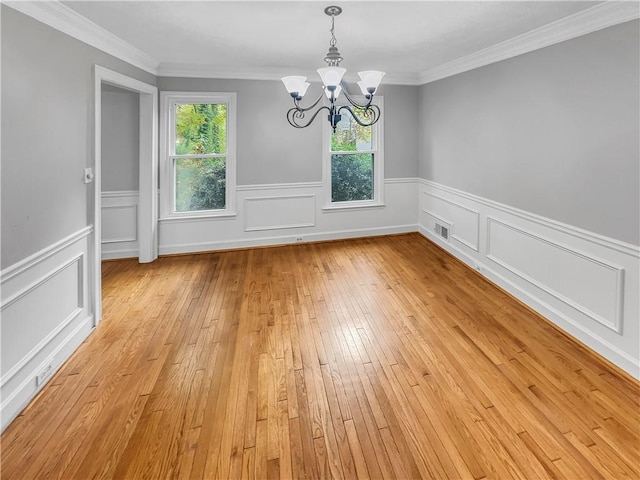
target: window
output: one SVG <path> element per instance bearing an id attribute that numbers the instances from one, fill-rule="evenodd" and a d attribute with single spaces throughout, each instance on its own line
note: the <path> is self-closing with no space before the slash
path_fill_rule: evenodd
<path id="1" fill-rule="evenodd" d="M 335 209 L 379 206 L 383 205 L 384 171 L 382 141 L 382 117 L 374 126 L 364 127 L 356 122 L 350 112 L 344 109 L 341 113 L 342 118 L 334 133 L 328 122 L 324 122 L 324 181 L 327 201 L 324 209 Z M 375 103 L 382 108 L 382 98 L 374 98 Z M 355 113 L 361 117 L 359 109 L 354 109 Z"/>
<path id="2" fill-rule="evenodd" d="M 166 217 L 220 216 L 234 214 L 235 182 L 235 93 L 192 93 L 162 92 L 161 97 L 161 114 L 163 122 L 161 136 L 161 158 L 163 163 L 161 170 L 161 216 Z"/>

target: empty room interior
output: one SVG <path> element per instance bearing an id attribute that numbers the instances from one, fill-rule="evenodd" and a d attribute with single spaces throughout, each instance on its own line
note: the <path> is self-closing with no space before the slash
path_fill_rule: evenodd
<path id="1" fill-rule="evenodd" d="M 0 476 L 4 479 L 237 479 L 241 478 L 640 479 L 640 4 L 635 1 L 57 1 L 0 3 L 1 41 Z"/>

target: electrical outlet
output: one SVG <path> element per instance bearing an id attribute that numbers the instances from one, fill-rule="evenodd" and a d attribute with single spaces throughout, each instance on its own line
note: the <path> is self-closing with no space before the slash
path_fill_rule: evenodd
<path id="1" fill-rule="evenodd" d="M 38 387 L 42 386 L 51 375 L 53 372 L 53 366 L 51 362 L 50 362 L 37 374 L 36 379 L 36 387 Z"/>
<path id="2" fill-rule="evenodd" d="M 302 242 L 304 241 L 302 236 L 299 236 L 295 238 L 295 240 L 298 244 L 298 242 Z"/>

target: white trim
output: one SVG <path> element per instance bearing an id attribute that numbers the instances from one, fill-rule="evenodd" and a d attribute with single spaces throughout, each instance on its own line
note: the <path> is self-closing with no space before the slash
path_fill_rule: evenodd
<path id="1" fill-rule="evenodd" d="M 130 64 L 159 77 L 215 78 L 225 79 L 266 80 L 278 81 L 284 75 L 303 75 L 315 80 L 316 72 L 307 68 L 285 67 L 224 67 L 196 64 L 162 63 L 99 26 L 60 2 L 51 0 L 38 2 L 20 1 L 5 2 L 6 5 L 76 39 L 114 56 Z M 386 73 L 384 84 L 410 85 L 417 86 L 503 60 L 638 18 L 637 1 L 608 1 L 525 33 L 471 54 L 417 73 Z M 348 77 L 347 82 L 356 81 Z"/>
<path id="2" fill-rule="evenodd" d="M 354 152 L 344 152 L 349 153 L 373 154 L 373 198 L 368 200 L 341 202 L 332 202 L 331 181 L 331 155 L 337 153 L 343 153 L 331 151 L 331 142 L 332 132 L 330 123 L 322 120 L 322 172 L 323 198 L 321 202 L 323 211 L 330 211 L 354 209 L 384 207 L 384 187 L 385 183 L 384 172 L 384 159 L 385 155 L 384 146 L 384 96 L 375 96 L 372 103 L 380 108 L 381 115 L 377 122 L 371 126 L 372 136 L 372 145 L 370 150 Z M 366 102 L 363 96 L 351 96 L 357 102 Z M 350 104 L 341 100 L 337 105 L 348 105 Z M 325 106 L 328 101 L 324 100 Z"/>
<path id="3" fill-rule="evenodd" d="M 160 117 L 161 121 L 160 140 L 160 182 L 162 194 L 160 200 L 160 216 L 162 220 L 182 218 L 213 218 L 217 217 L 228 218 L 236 215 L 236 175 L 237 149 L 236 143 L 237 107 L 237 94 L 233 92 L 197 92 L 175 91 L 162 91 L 160 95 Z M 226 167 L 225 208 L 221 210 L 178 212 L 174 211 L 174 190 L 173 163 L 171 159 L 175 157 L 173 145 L 175 145 L 173 126 L 173 121 L 174 104 L 179 103 L 197 103 L 195 102 L 220 103 L 227 104 L 227 141 L 225 157 Z"/>
<path id="4" fill-rule="evenodd" d="M 73 264 L 84 257 L 85 253 L 84 252 L 77 255 L 46 275 L 27 285 L 17 292 L 8 298 L 3 300 L 0 306 L 0 312 L 22 298 L 41 285 L 48 281 Z M 79 264 L 79 276 L 82 281 L 82 260 Z M 84 300 L 82 300 L 78 306 L 83 307 Z"/>
<path id="5" fill-rule="evenodd" d="M 455 234 L 453 230 L 451 230 L 451 238 L 455 240 L 469 248 L 479 253 L 480 227 L 480 212 L 476 210 L 470 208 L 464 205 L 446 198 L 434 194 L 430 192 L 424 191 L 424 195 L 433 197 L 444 202 L 467 211 L 475 215 L 476 219 L 476 234 L 478 238 L 478 244 L 473 244 L 465 240 L 459 236 Z M 429 213 L 426 209 L 423 209 L 424 212 L 429 214 L 437 218 L 434 214 Z"/>
<path id="6" fill-rule="evenodd" d="M 159 222 L 163 224 L 180 223 L 196 221 L 197 222 L 203 221 L 222 220 L 232 220 L 239 216 L 235 213 L 230 213 L 211 215 L 189 215 L 169 217 L 160 218 Z"/>
<path id="7" fill-rule="evenodd" d="M 26 375 L 24 380 L 8 395 L 2 398 L 2 402 L 0 405 L 0 417 L 2 420 L 2 430 L 4 430 L 15 418 L 20 412 L 35 396 L 35 395 L 45 384 L 37 386 L 33 392 L 20 404 L 9 409 L 12 403 L 17 396 L 22 394 L 29 386 L 34 384 L 34 378 L 46 365 L 53 362 L 54 366 L 53 370 L 47 380 L 51 379 L 63 364 L 79 346 L 87 336 L 82 331 L 88 328 L 87 334 L 91 332 L 92 327 L 95 323 L 91 316 L 88 316 L 77 325 L 74 329 L 49 355 L 47 359 L 34 368 L 30 374 Z M 63 352 L 62 358 L 57 357 Z"/>
<path id="8" fill-rule="evenodd" d="M 264 197 L 249 197 L 244 199 L 244 206 L 245 212 L 248 210 L 250 202 L 268 201 L 275 200 L 283 200 L 310 198 L 314 200 L 313 211 L 314 218 L 312 222 L 288 224 L 270 225 L 266 226 L 252 227 L 248 226 L 249 219 L 248 214 L 244 216 L 244 232 L 276 230 L 293 228 L 314 227 L 316 226 L 315 214 L 316 210 L 315 206 L 316 194 L 303 194 L 299 195 L 283 195 Z"/>
<path id="9" fill-rule="evenodd" d="M 432 232 L 432 214 L 425 212 L 425 204 L 420 205 L 419 231 L 424 235 L 515 296 L 565 331 L 634 376 L 640 379 L 640 362 L 637 357 L 638 313 L 638 294 L 637 290 L 640 259 L 640 247 L 609 238 L 430 181 L 420 179 L 421 193 L 434 193 L 478 210 L 480 214 L 481 235 L 479 239 L 479 252 L 473 252 L 454 242 L 445 242 Z M 442 216 L 451 214 L 456 221 L 461 221 L 466 215 L 463 211 L 450 211 L 445 204 L 434 203 L 433 211 Z M 541 270 L 537 267 L 555 265 L 557 261 L 561 281 L 545 268 Z M 496 240 L 500 240 L 500 249 L 496 250 Z M 508 230 L 494 228 L 504 225 Z"/>
<path id="10" fill-rule="evenodd" d="M 36 345 L 9 370 L 4 374 L 0 380 L 0 387 L 5 385 L 7 381 L 11 379 L 30 361 L 65 328 L 82 313 L 83 309 L 82 307 L 78 307 L 62 322 Z"/>
<path id="11" fill-rule="evenodd" d="M 102 173 L 102 84 L 105 83 L 139 93 L 140 116 L 139 123 L 139 179 L 137 231 L 139 254 L 139 261 L 143 263 L 153 261 L 158 256 L 158 196 L 157 192 L 158 164 L 157 142 L 158 124 L 158 88 L 96 64 L 94 68 L 94 128 L 93 133 L 94 207 L 93 211 L 94 237 L 89 253 L 91 271 L 89 285 L 92 301 L 92 315 L 96 325 L 102 318 L 101 277 L 102 224 L 101 220 L 102 206 L 102 189 L 101 185 Z"/>
<path id="12" fill-rule="evenodd" d="M 128 191 L 124 190 L 120 191 L 112 191 L 102 191 L 102 199 L 113 198 L 122 198 L 139 197 L 139 191 L 135 190 Z"/>
<path id="13" fill-rule="evenodd" d="M 101 237 L 101 241 L 102 245 L 107 244 L 127 242 L 133 242 L 138 240 L 137 235 L 137 231 L 134 231 L 133 234 L 127 237 L 117 237 L 105 239 Z M 133 210 L 135 218 L 137 218 L 138 212 L 138 208 L 137 203 L 133 205 L 103 205 L 101 209 L 102 211 L 107 210 Z M 104 255 L 101 256 L 104 258 Z"/>
<path id="14" fill-rule="evenodd" d="M 441 190 L 486 205 L 527 220 L 532 221 L 541 225 L 558 230 L 576 237 L 620 252 L 632 256 L 636 258 L 640 258 L 640 246 L 635 245 L 602 235 L 526 211 L 460 190 L 428 180 L 420 178 L 419 182 L 423 185 Z"/>
<path id="15" fill-rule="evenodd" d="M 637 2 L 629 1 L 608 1 L 550 23 L 525 33 L 473 53 L 419 73 L 419 84 L 424 84 L 514 57 L 584 35 L 612 26 L 637 19 L 640 15 Z"/>
<path id="16" fill-rule="evenodd" d="M 491 216 L 487 216 L 487 237 L 486 258 L 492 261 L 543 291 L 559 300 L 618 334 L 622 333 L 623 300 L 624 282 L 624 268 L 582 252 L 563 244 L 548 239 L 521 228 L 502 221 Z M 492 254 L 491 249 L 491 226 L 495 223 L 505 227 L 582 259 L 591 262 L 614 272 L 616 276 L 616 282 L 615 293 L 616 301 L 614 319 L 610 321 L 533 278 Z"/>
<path id="17" fill-rule="evenodd" d="M 264 184 L 244 185 L 240 185 L 236 186 L 236 191 L 252 191 L 271 190 L 294 189 L 317 188 L 322 188 L 323 185 L 322 182 L 300 182 L 298 183 Z"/>
<path id="18" fill-rule="evenodd" d="M 229 67 L 197 64 L 163 63 L 158 66 L 157 75 L 163 77 L 204 78 L 250 80 L 275 81 L 280 82 L 283 76 L 292 75 L 304 75 L 313 83 L 321 83 L 315 69 L 291 67 L 245 67 L 241 66 Z M 408 85 L 412 86 L 419 85 L 419 75 L 415 73 L 396 73 L 390 72 L 385 75 L 383 84 L 392 85 Z M 347 73 L 344 80 L 348 83 L 356 83 L 359 79 L 355 72 Z"/>
<path id="19" fill-rule="evenodd" d="M 350 201 L 352 202 L 335 202 L 329 205 L 322 206 L 322 211 L 327 213 L 344 211 L 347 210 L 359 210 L 378 209 L 385 208 L 387 204 L 373 201 L 360 201 L 362 202 Z M 344 205 L 339 204 L 344 203 Z"/>
<path id="20" fill-rule="evenodd" d="M 390 184 L 417 184 L 419 180 L 418 177 L 405 177 L 403 178 L 386 178 L 384 179 L 384 183 L 385 185 Z"/>
<path id="21" fill-rule="evenodd" d="M 160 246 L 160 254 L 163 255 L 227 250 L 235 249 L 268 246 L 275 246 L 296 243 L 295 238 L 291 235 L 279 236 L 255 238 L 243 240 L 235 240 L 177 244 Z M 305 243 L 312 242 L 386 235 L 394 234 L 415 232 L 418 229 L 416 224 L 389 227 L 373 228 L 346 230 L 318 233 L 304 233 Z"/>
<path id="22" fill-rule="evenodd" d="M 111 250 L 107 251 L 103 250 L 101 254 L 102 260 L 112 260 L 119 259 L 138 258 L 138 249 L 120 249 L 118 250 Z"/>
<path id="23" fill-rule="evenodd" d="M 37 265 L 76 242 L 90 235 L 93 230 L 93 226 L 87 226 L 57 242 L 8 267 L 3 270 L 0 274 L 0 284 L 4 283 L 12 278 L 25 272 L 31 268 Z"/>
<path id="24" fill-rule="evenodd" d="M 452 244 L 445 242 L 420 224 L 418 229 L 421 234 L 434 243 L 440 246 L 465 263 L 470 267 L 482 272 L 485 277 L 514 296 L 537 312 L 542 316 L 558 326 L 577 340 L 606 358 L 636 378 L 640 378 L 640 368 L 637 360 L 630 355 L 588 328 L 574 320 L 495 271 L 484 264 L 480 263 L 469 255 Z"/>
<path id="25" fill-rule="evenodd" d="M 50 1 L 17 1 L 5 2 L 6 5 L 78 40 L 152 74 L 157 75 L 159 62 L 155 58 L 140 50 L 65 5 L 59 1 L 48 0 Z"/>

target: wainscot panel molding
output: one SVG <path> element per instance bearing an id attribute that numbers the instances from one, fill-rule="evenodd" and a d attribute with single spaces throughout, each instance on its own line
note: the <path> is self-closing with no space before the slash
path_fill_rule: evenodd
<path id="1" fill-rule="evenodd" d="M 139 191 L 104 191 L 101 196 L 101 211 L 102 219 L 101 244 L 102 260 L 138 257 L 139 251 L 137 230 L 138 220 L 138 209 Z"/>
<path id="2" fill-rule="evenodd" d="M 294 195 L 244 198 L 245 222 L 245 231 L 274 230 L 291 228 L 312 227 L 316 226 L 316 194 Z"/>
<path id="3" fill-rule="evenodd" d="M 621 333 L 622 300 L 624 268 L 597 259 L 593 256 L 544 238 L 487 216 L 487 258 L 498 264 L 530 283 L 618 333 Z M 579 283 L 574 281 L 577 276 L 583 280 Z M 540 262 L 540 259 L 548 259 L 548 262 Z"/>
<path id="4" fill-rule="evenodd" d="M 436 183 L 420 179 L 420 196 L 419 229 L 421 233 L 541 314 L 562 329 L 635 377 L 640 379 L 640 247 L 612 239 Z M 451 228 L 449 237 L 446 241 L 436 233 L 435 222 Z"/>
<path id="5" fill-rule="evenodd" d="M 328 240 L 417 231 L 417 202 L 418 178 L 385 179 L 385 206 L 370 211 L 362 210 L 345 210 L 326 212 L 322 210 L 324 190 L 321 182 L 237 186 L 237 215 L 224 218 L 211 217 L 185 218 L 178 221 L 160 219 L 160 254 L 183 253 Z"/>
<path id="6" fill-rule="evenodd" d="M 451 238 L 452 239 L 477 252 L 479 251 L 479 212 L 464 205 L 446 198 L 428 192 L 424 192 L 423 203 L 423 211 L 435 219 L 443 220 L 450 226 Z M 453 226 L 445 219 L 454 217 L 459 219 L 454 232 Z M 434 213 L 434 211 L 441 212 L 442 218 Z"/>
<path id="7" fill-rule="evenodd" d="M 94 323 L 89 308 L 87 264 L 88 241 L 93 228 L 87 227 L 0 272 L 0 282 L 2 286 L 0 310 L 2 331 L 0 385 L 2 431 L 11 422 L 90 333 Z"/>

